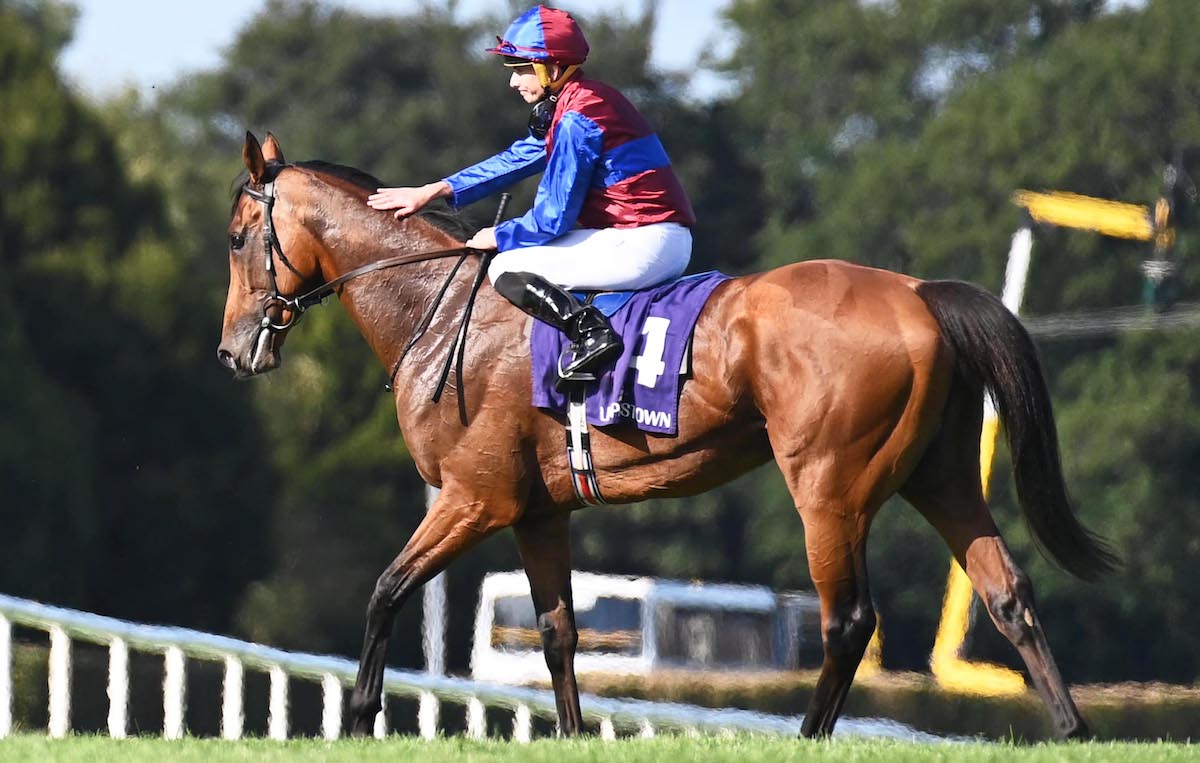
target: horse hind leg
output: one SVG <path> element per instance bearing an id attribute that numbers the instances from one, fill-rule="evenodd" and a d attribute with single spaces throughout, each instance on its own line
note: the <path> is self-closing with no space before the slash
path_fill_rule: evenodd
<path id="1" fill-rule="evenodd" d="M 1057 734 L 1062 738 L 1087 738 L 1089 730 L 1073 701 L 1056 665 L 1035 608 L 1033 588 L 1027 576 L 1015 563 L 992 518 L 982 493 L 976 463 L 950 463 L 965 460 L 960 455 L 973 449 L 948 447 L 939 449 L 935 446 L 930 455 L 900 492 L 939 532 L 968 576 L 998 630 L 1014 645 L 1026 666 L 1032 682 L 1051 715 Z"/>
<path id="2" fill-rule="evenodd" d="M 821 602 L 823 664 L 800 729 L 804 737 L 830 736 L 841 712 L 850 686 L 877 624 L 869 590 L 866 560 L 866 546 L 869 527 L 887 492 L 883 477 L 888 471 L 873 464 L 876 454 L 891 452 L 886 443 L 872 447 L 829 445 L 826 457 L 811 457 L 811 449 L 798 443 L 789 433 L 804 431 L 784 414 L 769 419 L 769 433 L 776 459 L 804 525 L 804 538 L 810 575 Z M 893 459 L 881 458 L 879 464 L 894 463 Z"/>
<path id="3" fill-rule="evenodd" d="M 802 735 L 809 738 L 829 736 L 840 714 L 853 679 L 876 625 L 876 618 L 869 592 L 866 565 L 866 539 L 868 522 L 861 521 L 863 517 L 841 511 L 841 507 L 822 504 L 799 507 L 804 524 L 810 573 L 821 601 L 822 635 L 824 658 L 820 674 L 801 727 Z"/>

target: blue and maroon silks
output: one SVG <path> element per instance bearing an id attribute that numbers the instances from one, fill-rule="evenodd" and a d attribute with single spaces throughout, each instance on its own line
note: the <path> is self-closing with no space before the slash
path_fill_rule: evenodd
<path id="1" fill-rule="evenodd" d="M 653 288 L 632 293 L 609 319 L 624 341 L 624 351 L 615 364 L 590 386 L 586 405 L 588 423 L 598 427 L 633 422 L 644 432 L 672 435 L 677 434 L 677 407 L 681 382 L 680 369 L 696 319 L 712 291 L 730 276 L 712 271 L 690 276 Z M 567 397 L 555 389 L 558 360 L 562 351 L 569 343 L 563 334 L 547 324 L 534 320 L 531 336 L 533 404 L 537 407 L 565 414 Z"/>
<path id="2" fill-rule="evenodd" d="M 497 45 L 484 51 L 489 53 L 526 59 L 532 61 L 555 62 L 563 64 L 579 64 L 584 62 L 589 52 L 589 46 L 585 37 L 575 21 L 568 12 L 539 5 L 528 10 L 510 24 L 503 38 L 497 36 Z"/>
<path id="3" fill-rule="evenodd" d="M 695 212 L 660 140 L 633 104 L 612 87 L 576 74 L 562 88 L 549 134 L 542 141 L 527 135 L 502 152 L 444 178 L 452 189 L 451 204 L 456 208 L 468 205 L 543 171 L 533 207 L 525 215 L 502 222 L 494 230 L 499 251 L 543 245 L 577 227 L 598 229 L 631 227 L 671 221 L 689 228 L 696 223 Z"/>

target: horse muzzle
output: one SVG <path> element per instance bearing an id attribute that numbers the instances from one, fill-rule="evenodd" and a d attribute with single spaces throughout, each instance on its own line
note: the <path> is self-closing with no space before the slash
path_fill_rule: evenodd
<path id="1" fill-rule="evenodd" d="M 240 341 L 223 340 L 217 350 L 218 362 L 234 372 L 235 378 L 242 379 L 265 373 L 279 367 L 281 359 L 278 339 L 279 333 L 267 326 L 256 326 L 253 332 L 239 332 Z"/>

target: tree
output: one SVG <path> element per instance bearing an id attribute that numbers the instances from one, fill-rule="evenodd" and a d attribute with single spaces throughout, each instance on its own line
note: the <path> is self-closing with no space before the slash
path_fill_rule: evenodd
<path id="1" fill-rule="evenodd" d="M 762 157 L 770 197 L 800 185 L 805 204 L 771 219 L 763 236 L 765 261 L 774 264 L 812 256 L 834 256 L 908 271 L 920 276 L 967 278 L 999 291 L 1009 238 L 1021 220 L 1009 197 L 1017 187 L 1060 189 L 1149 204 L 1159 193 L 1159 171 L 1173 155 L 1193 159 L 1197 144 L 1195 78 L 1200 62 L 1187 42 L 1200 30 L 1185 4 L 1164 0 L 1117 13 L 1101 13 L 1097 3 L 996 3 L 997 17 L 978 28 L 1002 30 L 974 38 L 963 7 L 955 3 L 829 4 L 737 3 L 732 16 L 746 28 L 744 76 L 759 81 L 766 66 L 806 67 L 789 75 L 802 86 L 779 96 L 788 103 L 774 110 L 768 89 L 749 86 L 746 109 L 765 108 Z M 1053 644 L 1086 642 L 1097 646 L 1058 654 L 1066 675 L 1077 680 L 1130 676 L 1191 681 L 1198 645 L 1189 635 L 1149 649 L 1137 665 L 1121 668 L 1115 650 L 1152 632 L 1192 633 L 1191 596 L 1183 579 L 1190 535 L 1173 521 L 1150 519 L 1165 507 L 1177 508 L 1189 472 L 1177 459 L 1187 458 L 1189 377 L 1179 371 L 1192 363 L 1187 338 L 1157 336 L 1117 343 L 1111 339 L 1042 347 L 1061 417 L 1068 476 L 1086 523 L 1111 536 L 1131 564 L 1104 588 L 1086 588 L 1050 570 L 1033 549 L 1003 478 L 995 486 L 992 504 L 1019 561 L 1032 574 Z M 933 634 L 944 564 L 940 541 L 910 512 L 885 509 L 871 537 L 873 568 L 906 572 L 873 587 L 889 630 L 887 659 L 906 667 L 922 667 Z M 1145 245 L 1109 240 L 1093 234 L 1040 230 L 1025 310 L 1032 313 L 1138 303 Z M 930 18 L 919 56 L 892 51 L 884 68 L 868 55 L 838 54 L 887 25 L 891 34 L 905 39 Z M 954 76 L 929 96 L 922 96 L 918 59 L 929 60 L 932 40 L 945 49 L 974 51 L 951 67 Z M 791 548 L 777 548 L 784 529 L 764 516 L 755 520 L 768 569 L 790 564 Z M 1012 649 L 984 623 L 977 630 L 977 653 L 1012 662 Z M 848 144 L 843 133 L 855 114 L 867 114 L 871 127 Z M 1168 611 L 1150 591 L 1170 591 L 1186 604 Z M 1187 262 L 1194 235 L 1185 219 L 1179 246 Z M 793 37 L 802 52 L 788 57 L 782 41 Z M 807 118 L 788 121 L 781 116 L 793 104 Z M 780 156 L 798 146 L 803 160 L 786 162 Z M 1188 270 L 1185 290 L 1194 291 L 1197 275 Z M 916 540 L 932 550 L 913 556 Z M 894 106 L 897 99 L 911 103 L 910 113 Z"/>
<path id="2" fill-rule="evenodd" d="M 10 363 L 0 388 L 14 404 L 0 418 L 6 537 L 0 538 L 0 570 L 6 589 L 131 616 L 227 629 L 286 646 L 355 653 L 371 586 L 421 518 L 422 486 L 407 458 L 382 370 L 336 306 L 311 312 L 289 341 L 284 369 L 262 383 L 233 387 L 211 356 L 227 277 L 225 230 L 244 129 L 275 131 L 291 159 L 321 158 L 363 168 L 391 183 L 427 182 L 506 146 L 522 129 L 526 112 L 504 85 L 505 73 L 480 52 L 506 18 L 460 25 L 430 10 L 408 16 L 368 16 L 308 2 L 271 2 L 239 35 L 221 66 L 189 78 L 151 103 L 127 93 L 95 113 L 62 88 L 52 65 L 69 32 L 71 15 L 59 3 L 0 1 L 0 180 L 0 256 L 8 277 L 0 287 L 0 342 Z M 935 277 L 961 277 L 999 289 L 1009 237 L 1021 220 L 1009 197 L 1017 187 L 1060 188 L 1146 204 L 1157 196 L 1161 164 L 1178 156 L 1193 175 L 1200 124 L 1195 15 L 1183 0 L 1158 0 L 1113 14 L 1093 0 L 1002 0 L 986 7 L 960 0 L 825 3 L 777 0 L 738 0 L 729 10 L 742 41 L 729 66 L 743 85 L 736 97 L 710 104 L 687 104 L 676 81 L 647 66 L 653 19 L 584 18 L 594 52 L 587 71 L 628 91 L 661 133 L 699 211 L 695 263 L 741 272 L 811 257 L 839 257 Z M 1048 568 L 1031 547 L 1004 479 L 996 480 L 992 504 L 1017 557 L 1035 581 L 1052 643 L 1087 643 L 1090 648 L 1057 652 L 1068 677 L 1194 679 L 1200 651 L 1185 575 L 1195 551 L 1191 540 L 1196 386 L 1193 335 L 1094 340 L 1042 347 L 1059 411 L 1067 472 L 1086 523 L 1113 537 L 1129 566 L 1105 586 L 1087 589 Z M 575 562 L 578 569 L 760 582 L 787 589 L 808 584 L 802 528 L 774 466 L 698 499 L 579 514 Z M 897 502 L 884 508 L 871 536 L 872 589 L 885 619 L 887 665 L 921 669 L 931 646 L 947 559 L 942 543 L 918 515 Z M 1144 247 L 1079 233 L 1041 231 L 1026 308 L 1033 313 L 1137 302 Z M 453 565 L 450 601 L 474 603 L 483 571 L 517 566 L 513 545 L 504 533 Z M 395 630 L 400 663 L 418 665 L 417 606 L 408 606 Z M 473 606 L 451 611 L 451 667 L 464 668 Z M 975 654 L 1011 661 L 1012 650 L 986 627 L 977 630 Z M 1186 262 L 1195 244 L 1195 216 L 1180 215 L 1179 245 Z M 1153 642 L 1129 668 L 1117 657 L 1121 642 Z M 528 182 L 510 209 L 519 214 L 533 195 Z M 1195 290 L 1197 275 L 1185 267 L 1184 294 Z M 491 208 L 467 211 L 485 223 Z"/>
<path id="3" fill-rule="evenodd" d="M 117 148 L 99 119 L 61 84 L 53 64 L 58 51 L 69 35 L 70 15 L 60 3 L 4 3 L 0 3 L 0 103 L 7 128 L 0 132 L 0 256 L 6 271 L 0 299 L 4 330 L 0 334 L 8 370 L 0 379 L 8 404 L 0 421 L 0 483 L 3 487 L 0 575 L 6 591 L 126 616 L 223 629 L 230 621 L 229 597 L 259 571 L 263 524 L 254 507 L 271 487 L 271 475 L 233 495 L 225 486 L 249 470 L 260 440 L 252 428 L 231 430 L 217 425 L 212 415 L 245 420 L 250 411 L 217 376 L 194 373 L 200 358 L 211 356 L 205 303 L 185 280 L 186 269 L 166 233 L 157 190 L 128 179 Z"/>
<path id="4" fill-rule="evenodd" d="M 829 256 L 905 269 L 911 267 L 911 254 L 896 240 L 872 236 L 879 225 L 898 216 L 872 196 L 877 188 L 900 188 L 913 168 L 911 155 L 898 154 L 893 146 L 908 146 L 968 83 L 1036 54 L 1069 29 L 1094 17 L 1102 4 L 1093 0 L 1006 0 L 981 7 L 977 3 L 922 0 L 823 3 L 804 0 L 738 0 L 727 13 L 739 29 L 741 42 L 727 66 L 742 83 L 738 105 L 752 128 L 743 137 L 761 164 L 769 218 L 760 234 L 766 265 Z M 845 186 L 857 176 L 864 182 L 850 216 L 839 199 L 846 195 Z M 838 236 L 820 235 L 833 229 Z"/>
<path id="5" fill-rule="evenodd" d="M 203 254 L 206 276 L 224 282 L 224 260 L 218 258 L 229 213 L 209 193 L 203 203 L 175 191 L 180 188 L 225 187 L 236 174 L 243 129 L 269 129 L 279 136 L 290 159 L 322 158 L 363 168 L 393 184 L 427 182 L 505 147 L 524 130 L 525 108 L 506 87 L 506 73 L 481 51 L 501 20 L 462 25 L 429 10 L 408 16 L 369 16 L 307 2 L 272 2 L 237 36 L 222 67 L 193 77 L 141 110 L 123 102 L 111 112 L 136 115 L 121 131 L 141 165 L 149 164 L 158 183 L 172 190 L 168 204 Z M 250 587 L 240 606 L 240 630 L 247 635 L 287 646 L 355 652 L 361 635 L 362 613 L 375 579 L 399 550 L 423 514 L 421 485 L 397 430 L 391 397 L 384 391 L 385 373 L 338 309 L 313 311 L 289 341 L 283 370 L 253 390 L 273 465 L 283 477 L 274 515 L 271 572 Z M 728 220 L 729 183 L 751 173 L 739 165 L 714 166 L 703 154 L 711 146 L 731 145 L 723 121 L 699 130 L 692 112 L 677 100 L 678 82 L 648 73 L 649 23 L 596 17 L 585 21 L 597 58 L 588 73 L 620 86 L 643 104 L 687 174 L 703 178 L 715 212 Z M 452 601 L 474 601 L 484 570 L 518 566 L 512 541 L 500 536 L 456 563 L 449 578 Z M 396 653 L 403 664 L 418 665 L 417 628 L 419 606 L 403 609 L 396 631 Z M 465 665 L 473 610 L 452 612 L 451 665 Z M 724 230 L 705 260 L 748 260 L 749 251 Z M 532 198 L 534 183 L 524 185 L 509 212 L 519 214 Z M 151 156 L 183 157 L 172 148 L 186 140 L 188 162 L 146 162 Z M 491 219 L 491 209 L 468 210 L 480 223 Z M 687 147 L 675 152 L 673 139 Z M 606 542 L 619 545 L 619 533 Z"/>

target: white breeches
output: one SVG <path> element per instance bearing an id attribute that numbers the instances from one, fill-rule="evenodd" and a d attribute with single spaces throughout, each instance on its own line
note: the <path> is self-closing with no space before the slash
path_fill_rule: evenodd
<path id="1" fill-rule="evenodd" d="M 632 228 L 575 229 L 544 245 L 511 250 L 497 254 L 490 265 L 488 275 L 493 283 L 504 272 L 528 272 L 540 275 L 555 284 L 573 290 L 621 290 L 646 288 L 665 282 L 682 275 L 690 260 L 692 237 L 688 228 L 675 223 L 658 223 Z"/>

